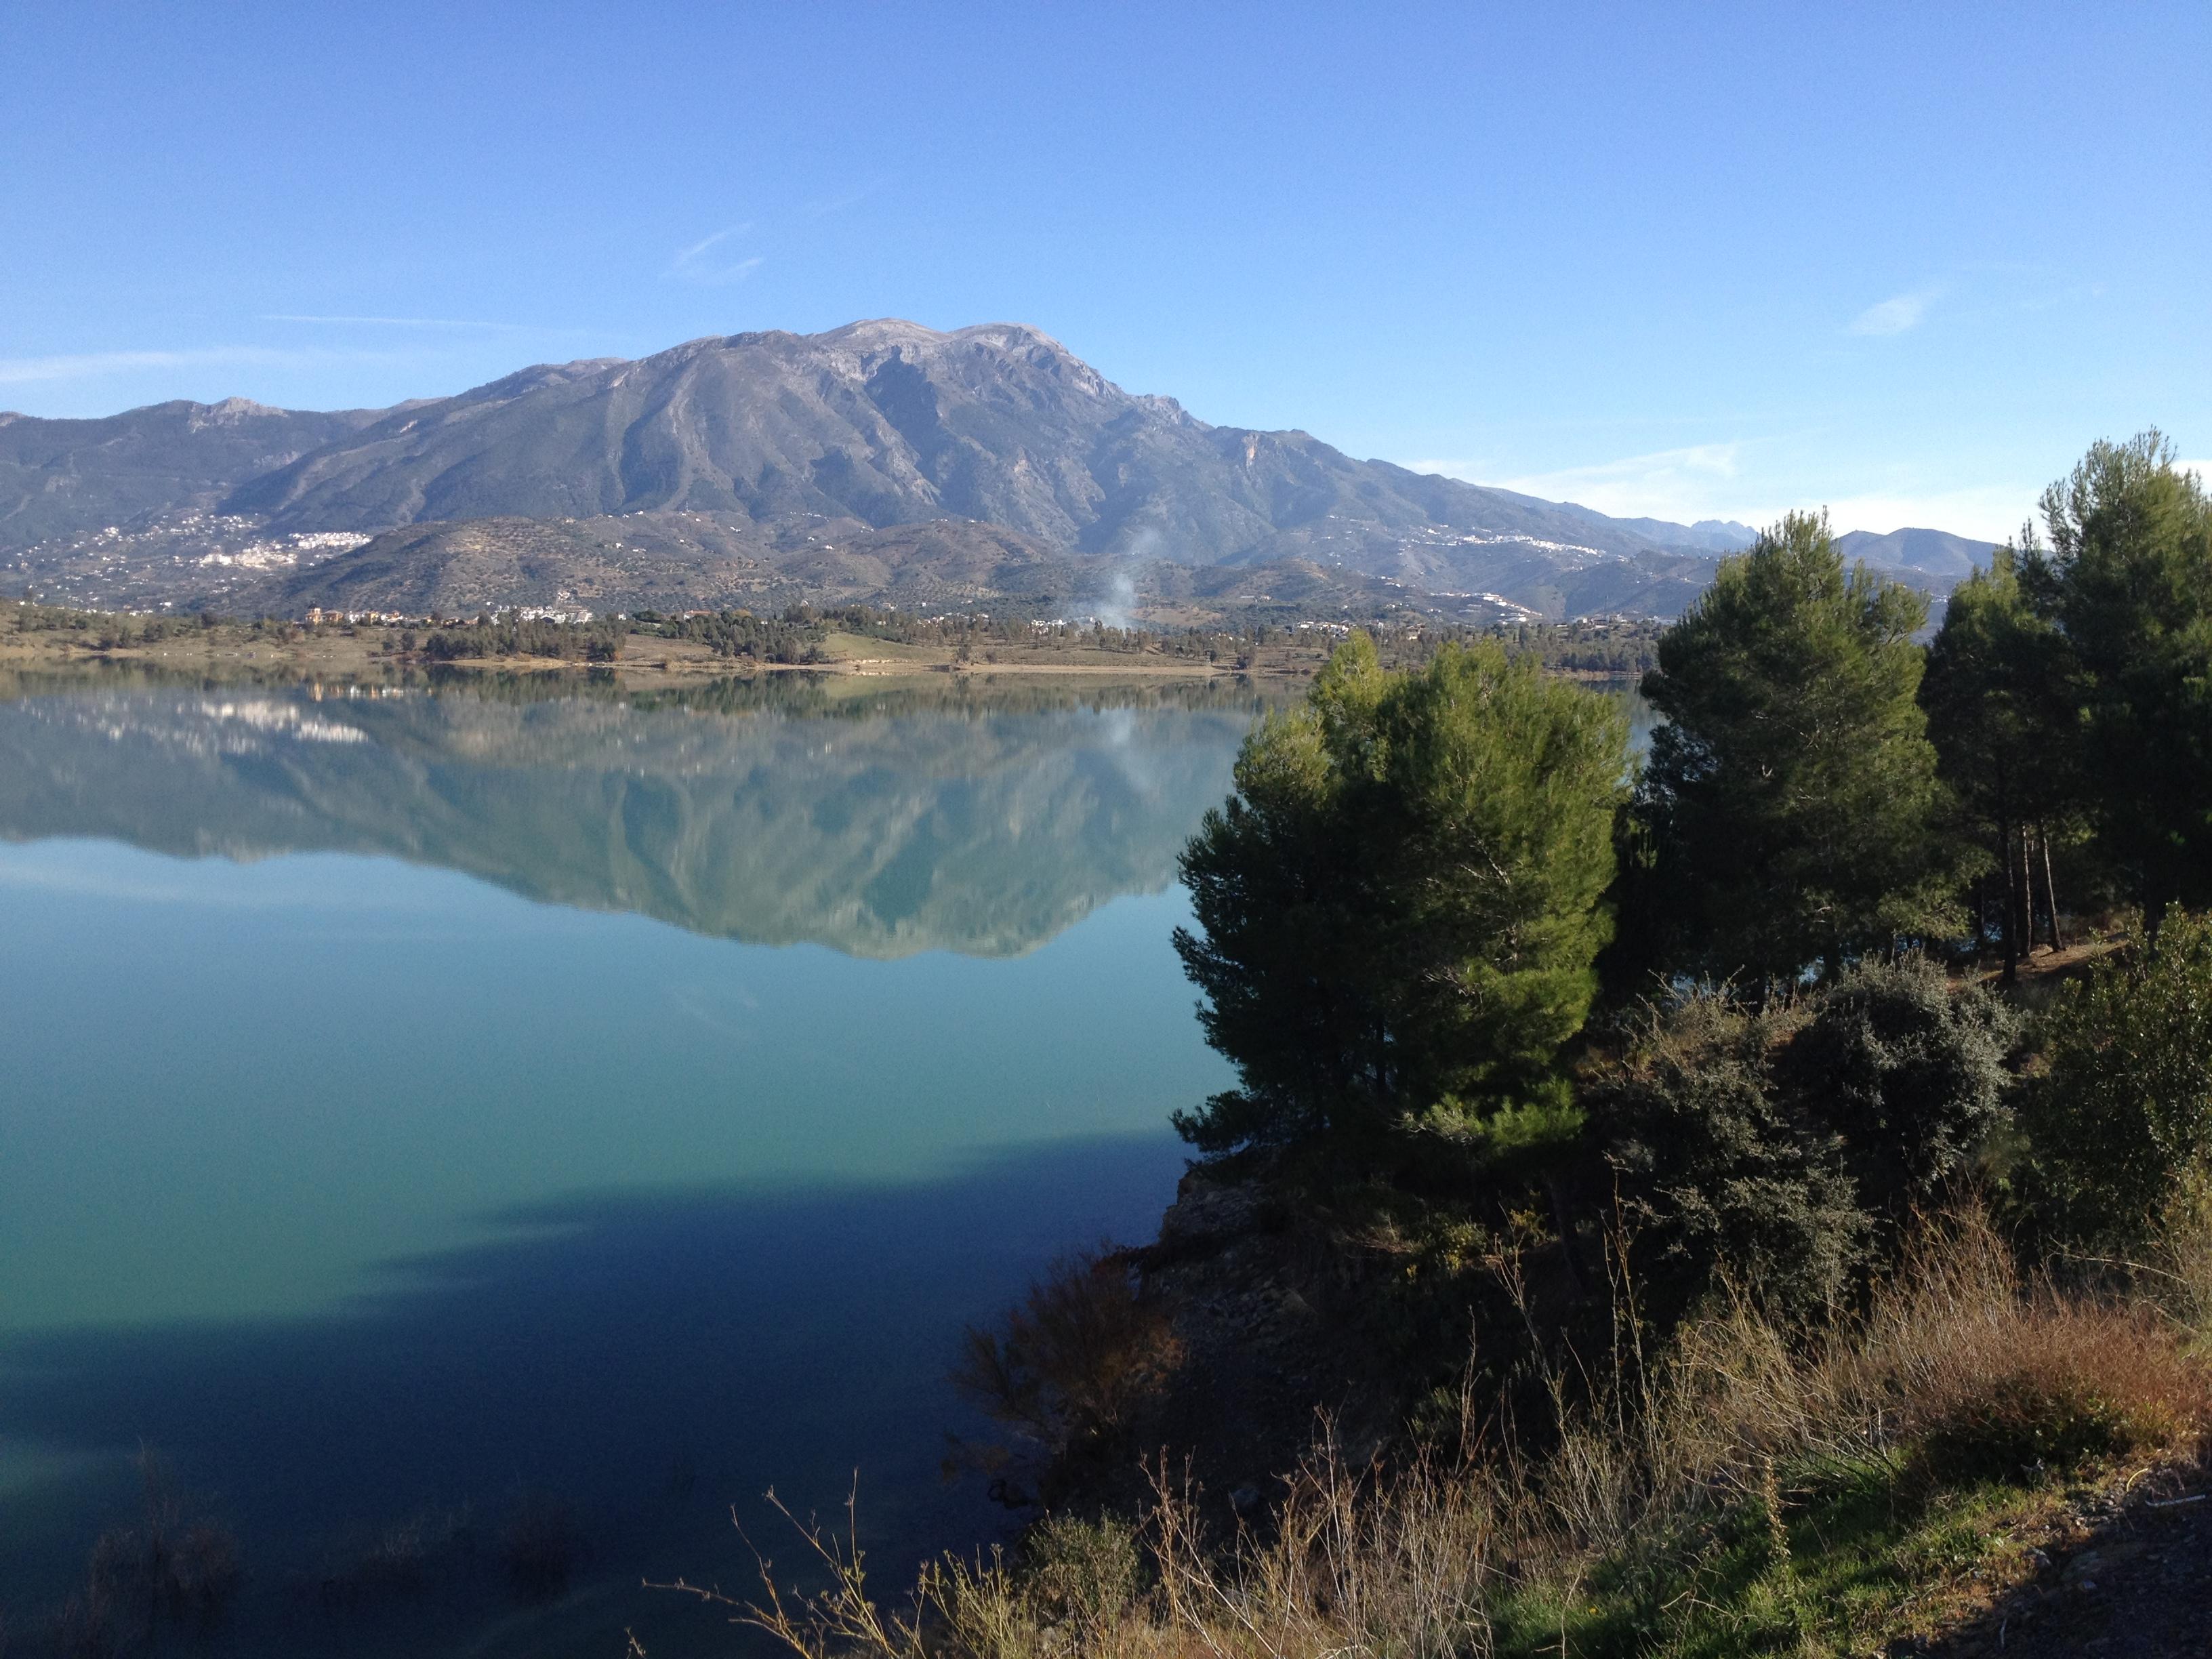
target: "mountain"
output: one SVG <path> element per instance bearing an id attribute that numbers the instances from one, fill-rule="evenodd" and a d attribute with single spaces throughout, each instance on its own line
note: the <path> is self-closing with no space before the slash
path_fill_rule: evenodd
<path id="1" fill-rule="evenodd" d="M 243 484 L 356 431 L 387 411 L 358 410 L 319 413 L 277 410 L 235 397 L 211 405 L 177 400 L 100 419 L 47 420 L 0 411 L 0 545 L 18 546 L 118 526 L 147 512 L 210 509 Z"/>
<path id="2" fill-rule="evenodd" d="M 1906 528 L 1880 535 L 1866 532 L 1850 532 L 1836 539 L 1846 558 L 1890 569 L 1910 577 L 1915 574 L 1936 578 L 1945 592 L 1977 568 L 1986 567 L 1997 543 L 1972 539 L 1932 529 Z"/>
<path id="3" fill-rule="evenodd" d="M 1613 520 L 1665 545 L 1719 557 L 1748 549 L 1757 539 L 1756 530 L 1734 520 L 1702 520 L 1686 526 L 1647 517 Z"/>
<path id="4" fill-rule="evenodd" d="M 1306 434 L 1211 427 L 1169 398 L 1128 394 L 1036 329 L 1000 324 L 939 333 L 908 322 L 858 322 L 819 336 L 757 332 L 694 341 L 638 362 L 595 361 L 532 369 L 471 392 L 400 410 L 240 487 L 223 507 L 281 529 L 380 531 L 422 520 L 693 512 L 740 518 L 760 526 L 847 519 L 872 528 L 951 518 L 992 523 L 1069 552 L 1166 556 L 1191 566 L 1307 553 L 1373 562 L 1408 535 L 1456 529 L 1634 555 L 1662 544 L 1598 515 L 1347 456 Z"/>
<path id="5" fill-rule="evenodd" d="M 1036 329 L 1000 323 L 939 333 L 909 322 L 878 319 L 810 336 L 774 331 L 698 339 L 641 360 L 599 359 L 534 367 L 466 392 L 377 410 L 306 415 L 244 403 L 164 404 L 94 422 L 0 419 L 0 583 L 76 603 L 298 611 L 311 605 L 453 611 L 569 599 L 597 609 L 859 599 L 898 604 L 1103 604 L 1108 594 L 1203 597 L 1176 571 L 1224 568 L 1295 572 L 1310 605 L 1348 611 L 1395 583 L 1399 600 L 1456 615 L 1673 614 L 1710 579 L 1711 559 L 1749 542 L 1743 526 L 1632 520 L 1351 457 L 1306 433 L 1210 426 L 1168 398 L 1127 393 Z"/>
<path id="6" fill-rule="evenodd" d="M 943 610 L 1010 596 L 1047 605 L 1103 585 L 1097 560 L 1065 555 L 996 526 L 953 519 L 874 530 L 852 520 L 812 520 L 811 528 L 768 534 L 712 514 L 653 512 L 576 519 L 495 518 L 423 523 L 366 539 L 357 549 L 267 580 L 251 592 L 257 608 L 290 616 L 315 606 L 465 616 L 504 605 L 544 605 L 568 603 L 600 611 L 735 606 L 769 611 L 800 602 L 878 601 L 908 610 Z"/>
<path id="7" fill-rule="evenodd" d="M 0 696 L 0 840 L 98 836 L 179 856 L 253 860 L 285 853 L 331 851 L 392 857 L 462 872 L 543 902 L 648 915 L 703 934 L 763 944 L 818 943 L 856 957 L 896 957 L 933 949 L 1002 957 L 1030 951 L 1118 895 L 1166 888 L 1188 826 L 1226 791 L 1237 748 L 1263 700 L 1219 686 L 1087 697 L 1064 691 L 994 702 L 956 694 L 842 704 L 784 682 L 667 700 L 447 693 L 317 701 L 294 690 L 118 690 L 90 695 Z"/>

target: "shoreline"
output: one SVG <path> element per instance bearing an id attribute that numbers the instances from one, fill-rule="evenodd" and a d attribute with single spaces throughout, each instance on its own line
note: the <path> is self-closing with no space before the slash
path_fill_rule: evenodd
<path id="1" fill-rule="evenodd" d="M 996 678 L 1232 682 L 1241 679 L 1304 680 L 1319 666 L 1286 651 L 1280 659 L 1255 661 L 1244 670 L 1151 653 L 1035 653 L 1029 660 L 957 662 L 950 647 L 899 647 L 900 656 L 835 655 L 816 663 L 777 663 L 718 655 L 691 643 L 630 635 L 613 663 L 522 655 L 433 660 L 418 653 L 383 653 L 368 637 L 311 636 L 298 640 L 186 639 L 100 648 L 54 634 L 0 635 L 0 671 L 56 671 L 129 666 L 219 678 L 283 675 L 290 678 L 388 681 L 405 674 L 526 674 L 556 679 L 612 675 L 624 684 L 652 688 L 770 675 L 802 675 L 860 680 L 921 679 L 987 680 Z"/>
<path id="2" fill-rule="evenodd" d="M 1010 680 L 1194 684 L 1304 684 L 1324 664 L 1327 653 L 1301 644 L 1262 647 L 1242 667 L 1158 651 L 1014 650 L 962 662 L 951 647 L 888 645 L 888 653 L 856 652 L 841 644 L 820 662 L 787 663 L 720 655 L 696 642 L 626 635 L 619 657 L 611 663 L 526 654 L 445 659 L 379 648 L 386 642 L 369 635 L 309 634 L 292 641 L 252 635 L 247 625 L 226 624 L 208 635 L 102 647 L 59 630 L 0 633 L 0 672 L 66 672 L 128 667 L 216 679 L 283 678 L 378 684 L 419 675 L 541 677 L 548 682 L 613 678 L 623 685 L 649 690 L 781 675 L 856 681 L 1002 682 Z M 1593 687 L 1633 684 L 1641 675 L 1547 665 L 1546 675 Z"/>

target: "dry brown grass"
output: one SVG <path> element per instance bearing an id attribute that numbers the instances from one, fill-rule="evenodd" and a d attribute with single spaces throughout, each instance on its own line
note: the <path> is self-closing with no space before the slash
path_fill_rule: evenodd
<path id="1" fill-rule="evenodd" d="M 1979 1212 L 1969 1209 L 1921 1230 L 1863 1316 L 1838 1321 L 1824 1338 L 1808 1342 L 1759 1317 L 1747 1297 L 1735 1297 L 1684 1327 L 1650 1380 L 1631 1398 L 1605 1397 L 1594 1407 L 1564 1413 L 1559 1449 L 1522 1482 L 1542 1492 L 1550 1522 L 1583 1548 L 1613 1548 L 1684 1510 L 1763 1493 L 1778 1462 L 1815 1468 L 1902 1459 L 1936 1481 L 2013 1477 L 2110 1455 L 2180 1449 L 2212 1424 L 2212 1391 L 2173 1322 L 2145 1296 L 2064 1292 L 2043 1277 L 2023 1277 L 2008 1246 Z"/>
<path id="2" fill-rule="evenodd" d="M 2046 1281 L 2019 1287 L 2009 1257 L 1985 1227 L 1975 1226 L 1944 1238 L 1944 1250 L 1924 1240 L 1908 1265 L 1910 1296 L 1887 1297 L 1877 1309 L 1857 1364 L 1864 1398 L 1894 1414 L 1884 1427 L 1924 1479 L 1936 1483 L 2020 1476 L 2023 1472 L 2072 1469 L 2096 1458 L 2170 1450 L 2200 1434 L 2212 1413 L 2204 1372 L 2183 1351 L 2171 1327 L 2148 1304 L 2063 1294 Z"/>
<path id="3" fill-rule="evenodd" d="M 1223 1550 L 1210 1548 L 1193 1494 L 1172 1487 L 1163 1468 L 1156 1472 L 1156 1502 L 1144 1533 L 1158 1589 L 1143 1610 L 1153 1653 L 1174 1650 L 1175 1644 L 1224 1656 L 1370 1652 L 1427 1659 L 1487 1653 L 1491 1645 L 1489 1598 L 1508 1555 L 1509 1517 L 1498 1485 L 1469 1468 L 1450 1470 L 1425 1459 L 1399 1473 L 1349 1468 L 1326 1436 L 1292 1474 L 1267 1534 L 1241 1528 Z"/>
<path id="4" fill-rule="evenodd" d="M 946 1559 L 925 1573 L 903 1612 L 887 1615 L 868 1593 L 854 1535 L 800 1528 L 829 1590 L 811 1595 L 781 1588 L 763 1560 L 762 1601 L 727 1606 L 806 1659 L 1029 1659 L 1078 1654 L 1104 1659 L 1272 1659 L 1357 1653 L 1399 1659 L 1484 1659 L 1494 1650 L 1501 1610 L 1516 1604 L 1524 1642 L 1528 1607 L 1574 1607 L 1599 1570 L 1685 1549 L 1704 1520 L 1732 1512 L 1763 1515 L 1783 1555 L 1787 1496 L 1833 1470 L 1887 1469 L 1905 1487 L 2023 1477 L 2112 1455 L 2179 1453 L 2212 1423 L 2205 1374 L 2172 1320 L 2136 1299 L 2063 1293 L 2021 1274 L 2002 1238 L 1971 1212 L 1924 1230 L 1868 1310 L 1812 1344 L 1761 1318 L 1742 1297 L 1690 1323 L 1662 1357 L 1645 1363 L 1626 1316 L 1613 1374 L 1640 1381 L 1610 1391 L 1571 1389 L 1565 1365 L 1553 1374 L 1550 1449 L 1539 1460 L 1485 1450 L 1474 1435 L 1453 1455 L 1425 1454 L 1396 1468 L 1349 1467 L 1326 1433 L 1290 1476 L 1266 1526 L 1210 1535 L 1198 1494 L 1156 1463 L 1153 1501 L 1133 1529 L 1048 1522 L 1026 1565 Z"/>
<path id="5" fill-rule="evenodd" d="M 1109 1434 L 1121 1425 L 1136 1403 L 1152 1391 L 1176 1363 L 1179 1351 L 1164 1310 L 1139 1296 L 1133 1269 L 1126 1255 L 1103 1250 L 1076 1253 L 1055 1262 L 995 1329 L 971 1327 L 964 1334 L 963 1356 L 952 1377 L 957 1386 L 992 1415 L 1059 1455 L 1076 1443 Z"/>

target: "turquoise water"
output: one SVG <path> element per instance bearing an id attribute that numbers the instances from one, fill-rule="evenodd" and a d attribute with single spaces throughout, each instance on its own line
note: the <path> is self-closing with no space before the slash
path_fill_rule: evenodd
<path id="1" fill-rule="evenodd" d="M 66 1589 L 101 1528 L 131 1518 L 131 1455 L 149 1444 L 240 1534 L 252 1577 L 216 1652 L 618 1653 L 631 1626 L 654 1654 L 729 1650 L 722 1625 L 635 1586 L 640 1575 L 747 1577 L 730 1504 L 758 1532 L 769 1484 L 803 1508 L 836 1505 L 859 1469 L 866 1529 L 895 1564 L 988 1534 L 997 1518 L 980 1492 L 936 1477 L 945 1431 L 975 1430 L 943 1381 L 963 1322 L 988 1316 L 1059 1251 L 1151 1234 L 1182 1166 L 1164 1115 L 1223 1085 L 1172 953 L 1174 852 L 1227 780 L 1256 702 L 1236 693 L 885 696 L 851 702 L 782 683 L 681 700 L 423 688 L 378 696 L 185 688 L 35 688 L 0 703 L 0 983 L 8 1057 L 0 1130 L 0 1603 L 24 1629 Z M 543 1493 L 572 1511 L 586 1550 L 569 1596 L 550 1610 L 516 1609 L 486 1558 L 506 1513 Z M 329 1589 L 385 1531 L 422 1514 L 465 1518 L 423 1587 L 334 1607 Z"/>
<path id="2" fill-rule="evenodd" d="M 1226 1067 L 1202 1045 L 1169 935 L 1186 913 L 1172 867 L 1261 703 L 1246 690 L 853 690 L 787 678 L 652 699 L 569 680 L 556 693 L 489 681 L 354 691 L 19 682 L 0 707 L 0 1621 L 35 1638 L 104 1529 L 134 1518 L 134 1455 L 150 1446 L 240 1538 L 250 1574 L 234 1619 L 191 1649 L 216 1655 L 619 1656 L 633 1628 L 654 1659 L 738 1650 L 726 1624 L 641 1577 L 750 1583 L 752 1562 L 729 1520 L 776 1545 L 763 1492 L 829 1513 L 859 1481 L 863 1531 L 887 1584 L 937 1547 L 972 1545 L 1005 1523 L 977 1485 L 939 1478 L 945 1434 L 980 1431 L 944 1380 L 964 1322 L 989 1317 L 1061 1251 L 1152 1235 L 1182 1166 L 1165 1116 L 1225 1084 Z M 563 1506 L 582 1541 L 571 1589 L 552 1607 L 520 1607 L 497 1567 L 500 1533 L 526 1500 Z M 366 1583 L 362 1563 L 409 1530 L 437 1541 L 404 1585 Z"/>

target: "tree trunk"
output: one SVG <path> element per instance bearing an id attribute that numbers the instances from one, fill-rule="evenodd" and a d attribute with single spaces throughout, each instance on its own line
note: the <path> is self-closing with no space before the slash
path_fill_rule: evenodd
<path id="1" fill-rule="evenodd" d="M 2050 933 L 2054 952 L 2065 949 L 2060 930 L 2059 908 L 2055 890 L 2048 837 L 2039 823 L 2038 835 L 2042 846 L 2045 892 L 2050 908 Z"/>
<path id="2" fill-rule="evenodd" d="M 2036 854 L 2039 845 L 2038 827 L 2033 823 L 2024 821 L 2021 830 L 2022 885 L 2026 902 L 2025 932 L 2027 956 L 2031 958 L 2041 940 L 2043 931 L 2036 888 Z"/>
<path id="3" fill-rule="evenodd" d="M 2003 938 L 2004 953 L 2003 981 L 2009 984 L 2015 981 L 2020 957 L 2018 924 L 2019 910 L 2018 880 L 2019 866 L 2013 857 L 2013 829 L 2008 820 L 2000 823 L 2001 858 L 2005 872 L 2005 902 Z"/>

